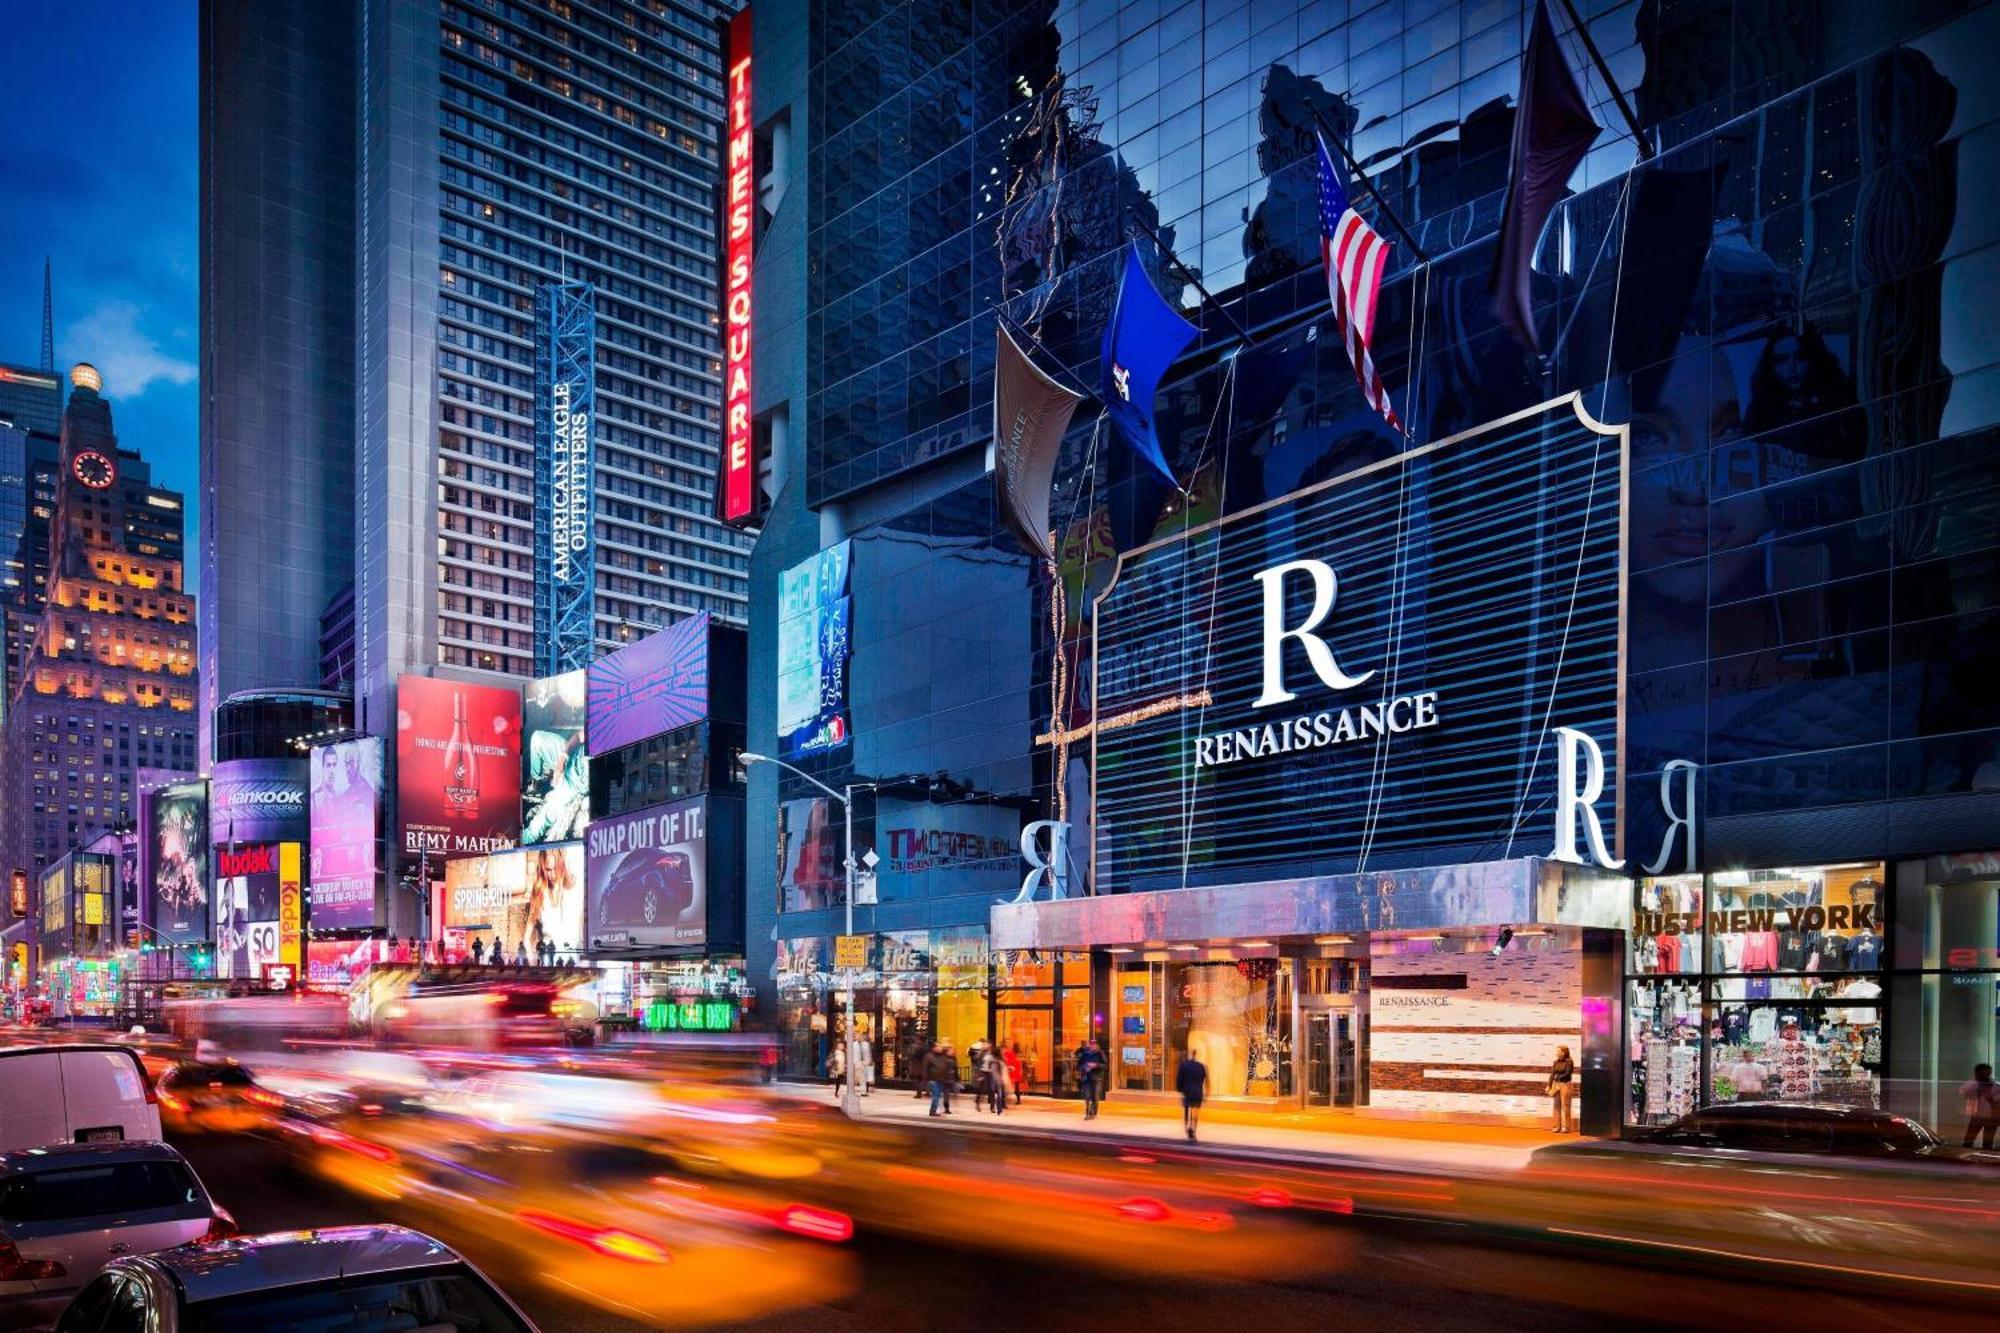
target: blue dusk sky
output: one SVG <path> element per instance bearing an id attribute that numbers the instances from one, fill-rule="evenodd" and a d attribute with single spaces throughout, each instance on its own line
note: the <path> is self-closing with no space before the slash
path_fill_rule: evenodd
<path id="1" fill-rule="evenodd" d="M 147 457 L 159 482 L 186 492 L 189 502 L 189 582 L 193 583 L 198 461 L 198 214 L 197 17 L 195 0 L 7 0 L 8 80 L 0 98 L 0 199 L 0 360 L 31 365 L 39 362 L 43 257 L 53 263 L 55 357 L 58 370 L 85 359 L 102 370 L 121 444 Z"/>

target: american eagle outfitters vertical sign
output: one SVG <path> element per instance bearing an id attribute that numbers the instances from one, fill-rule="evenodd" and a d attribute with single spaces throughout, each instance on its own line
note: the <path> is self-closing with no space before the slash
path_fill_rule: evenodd
<path id="1" fill-rule="evenodd" d="M 536 459 L 536 674 L 547 677 L 587 666 L 593 654 L 595 570 L 594 513 L 594 289 L 586 282 L 545 283 L 537 292 Z"/>

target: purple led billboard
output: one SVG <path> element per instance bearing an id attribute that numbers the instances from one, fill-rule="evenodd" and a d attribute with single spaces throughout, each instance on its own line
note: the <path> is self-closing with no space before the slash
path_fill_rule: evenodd
<path id="1" fill-rule="evenodd" d="M 587 689 L 587 747 L 590 754 L 599 755 L 653 737 L 705 717 L 708 709 L 708 668 L 709 614 L 703 613 L 673 625 L 589 665 Z"/>

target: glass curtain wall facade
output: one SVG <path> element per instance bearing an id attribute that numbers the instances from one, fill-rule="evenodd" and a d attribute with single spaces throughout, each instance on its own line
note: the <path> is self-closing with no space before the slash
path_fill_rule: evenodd
<path id="1" fill-rule="evenodd" d="M 1977 315 L 2000 279 L 2000 214 L 1983 208 L 2000 109 L 1979 87 L 2000 11 L 1969 1 L 1884 8 L 1653 0 L 1580 5 L 1653 153 L 1646 158 L 1565 18 L 1558 39 L 1604 130 L 1541 239 L 1531 287 L 1545 360 L 1536 361 L 1498 326 L 1488 294 L 1528 8 L 1516 0 L 1458 3 L 876 3 L 815 6 L 792 124 L 807 146 L 807 402 L 792 406 L 791 502 L 778 504 L 763 539 L 784 556 L 753 574 L 753 618 L 777 619 L 779 574 L 835 537 L 851 544 L 847 741 L 795 758 L 828 784 L 917 781 L 937 823 L 977 810 L 1074 821 L 1080 851 L 1092 835 L 1089 783 L 1063 741 L 1090 722 L 1091 606 L 1120 552 L 1397 454 L 1405 445 L 1366 404 L 1325 307 L 1313 134 L 1343 142 L 1373 186 L 1354 199 L 1394 246 L 1375 326 L 1374 361 L 1416 443 L 1432 442 L 1574 391 L 1598 420 L 1629 426 L 1627 661 L 1624 688 L 1627 843 L 1652 852 L 1666 829 L 1657 794 L 1669 761 L 1697 763 L 1701 834 L 1692 908 L 1652 878 L 1633 883 L 1630 910 L 1697 916 L 1695 948 L 1669 937 L 1672 979 L 1628 931 L 1627 1035 L 1676 988 L 1724 1040 L 1693 1049 L 1695 1097 L 1720 1095 L 1716 1065 L 1794 1005 L 1822 1082 L 1887 1078 L 1882 1036 L 1930 983 L 1855 964 L 1856 866 L 1872 867 L 1881 904 L 1897 866 L 1990 845 L 2000 714 L 1980 680 L 2000 667 L 1996 606 L 2000 339 Z M 1054 484 L 1055 581 L 1000 519 L 982 456 L 991 432 L 995 331 L 1003 319 L 1042 368 L 1083 389 L 1099 383 L 1099 342 L 1127 246 L 1199 334 L 1165 381 L 1155 407 L 1171 484 L 1079 411 Z M 840 883 L 801 899 L 784 887 L 798 862 L 752 856 L 750 939 L 778 938 L 751 966 L 761 985 L 825 984 Z M 953 873 L 912 899 L 862 909 L 862 930 L 977 929 L 1026 869 L 1013 858 L 1000 891 Z M 1803 896 L 1822 911 L 1847 967 L 1754 968 L 1769 932 L 1713 923 Z M 779 776 L 763 819 L 813 795 Z M 1939 1078 L 1965 1058 L 1937 1017 Z M 1098 952 L 1104 1009 L 1119 962 Z M 751 748 L 780 744 L 768 713 Z"/>

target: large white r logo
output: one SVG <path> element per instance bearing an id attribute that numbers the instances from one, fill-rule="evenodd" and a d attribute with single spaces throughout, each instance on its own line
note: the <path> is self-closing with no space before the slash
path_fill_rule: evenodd
<path id="1" fill-rule="evenodd" d="M 1295 638 L 1304 649 L 1309 662 L 1328 688 L 1336 690 L 1354 689 L 1376 674 L 1373 669 L 1353 677 L 1342 672 L 1329 645 L 1313 631 L 1332 613 L 1337 593 L 1337 577 L 1332 567 L 1319 560 L 1301 559 L 1262 571 L 1255 576 L 1263 586 L 1263 666 L 1262 691 L 1252 707 L 1262 707 L 1295 699 L 1296 695 L 1284 686 L 1283 641 Z M 1295 628 L 1285 628 L 1285 576 L 1302 570 L 1311 576 L 1314 587 L 1312 607 L 1304 622 Z"/>

